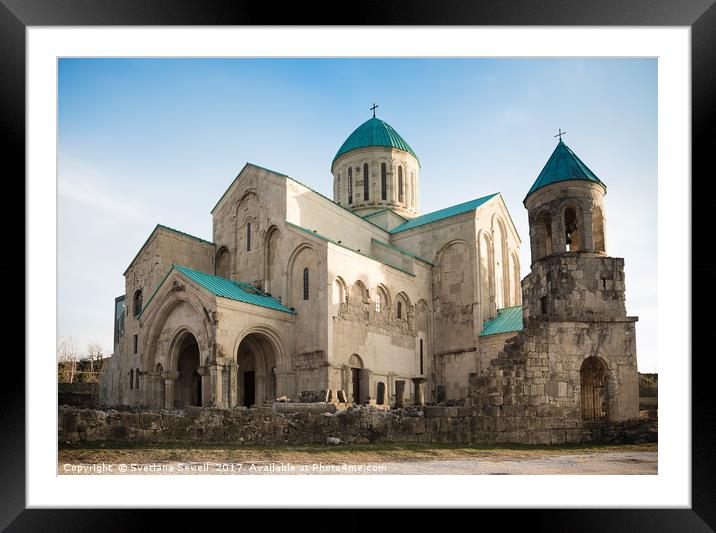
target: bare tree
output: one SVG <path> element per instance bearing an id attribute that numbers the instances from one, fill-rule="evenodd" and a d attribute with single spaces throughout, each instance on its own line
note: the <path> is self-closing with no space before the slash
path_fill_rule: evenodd
<path id="1" fill-rule="evenodd" d="M 94 362 L 101 362 L 104 356 L 104 350 L 102 346 L 97 342 L 93 342 L 87 345 L 87 356 L 90 362 L 90 372 L 94 372 Z"/>
<path id="2" fill-rule="evenodd" d="M 76 362 L 78 358 L 78 354 L 75 343 L 71 336 L 65 339 L 61 339 L 57 348 L 57 358 L 58 362 L 67 364 L 70 368 L 70 383 L 72 383 L 74 379 L 74 374 Z"/>

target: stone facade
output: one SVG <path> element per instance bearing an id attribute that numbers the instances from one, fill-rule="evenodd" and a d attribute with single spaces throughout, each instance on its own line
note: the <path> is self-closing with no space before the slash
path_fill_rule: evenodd
<path id="1" fill-rule="evenodd" d="M 418 160 L 407 152 L 385 147 L 363 147 L 341 155 L 333 162 L 334 201 L 287 176 L 247 163 L 212 210 L 214 236 L 210 242 L 158 225 L 125 272 L 125 309 L 115 321 L 115 351 L 103 375 L 100 391 L 101 405 L 173 409 L 194 406 L 225 408 L 269 404 L 279 398 L 297 401 L 318 391 L 339 391 L 351 403 L 386 407 L 443 401 L 489 409 L 505 406 L 513 417 L 548 414 L 575 424 L 591 416 L 603 423 L 637 418 L 635 318 L 626 316 L 623 260 L 606 256 L 602 188 L 589 182 L 554 183 L 527 197 L 533 262 L 531 273 L 520 283 L 519 238 L 501 194 L 493 195 L 421 217 L 418 209 Z M 482 334 L 501 309 L 522 305 L 524 327 Z M 244 288 L 244 300 L 214 288 L 227 280 Z M 353 189 L 350 203 L 343 187 L 350 168 Z M 386 200 L 382 201 L 382 163 L 386 163 Z M 367 170 L 370 181 L 366 201 L 361 178 Z M 173 265 L 182 265 L 205 277 L 193 277 Z M 402 194 L 396 188 L 398 167 L 402 176 Z M 268 306 L 257 302 L 250 294 L 274 302 Z"/>

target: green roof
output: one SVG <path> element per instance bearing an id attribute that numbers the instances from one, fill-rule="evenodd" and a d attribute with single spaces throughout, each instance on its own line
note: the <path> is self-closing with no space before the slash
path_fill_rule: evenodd
<path id="1" fill-rule="evenodd" d="M 383 146 L 398 149 L 409 153 L 418 159 L 417 155 L 403 138 L 387 123 L 377 118 L 373 117 L 359 126 L 346 140 L 335 155 L 333 162 L 347 152 L 361 148 L 377 146 Z"/>
<path id="2" fill-rule="evenodd" d="M 553 183 L 574 180 L 589 181 L 600 184 L 606 192 L 606 186 L 579 158 L 561 139 L 558 144 L 526 196 L 525 199 L 532 193 L 541 188 Z"/>
<path id="3" fill-rule="evenodd" d="M 468 212 L 475 209 L 500 193 L 495 193 L 490 195 L 446 208 L 416 217 L 404 223 L 389 231 L 390 235 L 396 233 L 434 222 Z"/>
<path id="4" fill-rule="evenodd" d="M 523 329 L 523 322 L 522 305 L 500 309 L 498 311 L 496 317 L 485 322 L 482 331 L 478 336 L 485 336 L 520 331 Z"/>
<path id="5" fill-rule="evenodd" d="M 210 292 L 217 296 L 224 298 L 272 309 L 289 313 L 295 314 L 295 311 L 283 305 L 275 298 L 257 289 L 250 284 L 234 281 L 187 268 L 183 266 L 173 265 L 172 268 L 178 271 Z"/>

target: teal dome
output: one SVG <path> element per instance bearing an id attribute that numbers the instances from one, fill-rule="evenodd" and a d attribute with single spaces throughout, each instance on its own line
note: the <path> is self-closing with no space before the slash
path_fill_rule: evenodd
<path id="1" fill-rule="evenodd" d="M 561 139 L 545 166 L 528 192 L 526 198 L 539 189 L 553 183 L 575 180 L 588 181 L 602 185 L 606 194 L 606 186 L 577 156 Z"/>
<path id="2" fill-rule="evenodd" d="M 377 118 L 373 117 L 361 125 L 350 135 L 342 145 L 335 156 L 333 162 L 345 153 L 361 148 L 379 146 L 393 148 L 407 152 L 417 159 L 417 155 L 403 138 L 387 123 Z"/>

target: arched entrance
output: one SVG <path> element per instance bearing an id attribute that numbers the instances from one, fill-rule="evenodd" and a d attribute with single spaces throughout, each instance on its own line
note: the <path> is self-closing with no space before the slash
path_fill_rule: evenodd
<path id="1" fill-rule="evenodd" d="M 200 373 L 200 353 L 197 341 L 193 334 L 187 333 L 178 341 L 177 350 L 177 364 L 178 377 L 176 381 L 174 395 L 174 403 L 176 407 L 191 406 L 200 406 L 202 401 L 202 381 Z"/>
<path id="2" fill-rule="evenodd" d="M 274 347 L 268 337 L 260 333 L 251 333 L 242 339 L 239 345 L 237 353 L 238 379 L 236 404 L 245 406 L 258 405 L 276 398 L 277 392 L 276 373 L 277 355 Z"/>
<path id="3" fill-rule="evenodd" d="M 586 421 L 603 421 L 607 419 L 607 396 L 606 392 L 607 376 L 607 371 L 605 363 L 600 359 L 594 356 L 589 356 L 583 363 L 580 370 L 581 382 L 581 403 L 582 419 Z"/>
<path id="4" fill-rule="evenodd" d="M 362 371 L 364 367 L 362 359 L 358 355 L 354 354 L 349 358 L 349 364 L 351 371 L 351 385 L 352 399 L 353 403 L 358 404 L 363 400 L 361 392 L 361 379 Z"/>

